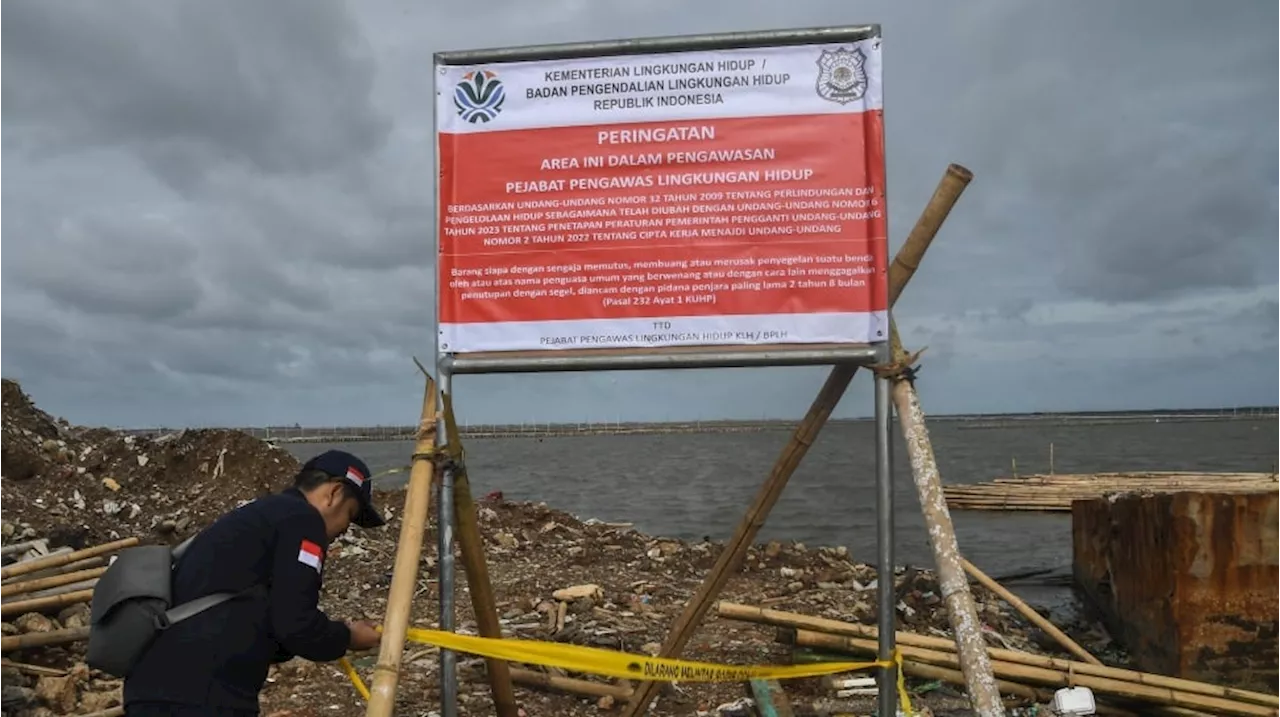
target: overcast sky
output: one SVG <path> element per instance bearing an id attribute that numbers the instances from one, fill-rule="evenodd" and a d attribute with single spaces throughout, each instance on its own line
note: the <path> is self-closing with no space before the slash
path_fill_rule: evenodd
<path id="1" fill-rule="evenodd" d="M 1274 0 L 1077 2 L 848 2 L 844 0 L 587 1 L 427 3 L 416 0 L 169 0 L 6 0 L 3 21 L 3 375 L 20 381 L 42 407 L 77 423 L 116 426 L 412 423 L 420 409 L 421 383 L 410 357 L 433 351 L 432 53 L 440 50 L 651 35 L 877 22 L 883 26 L 891 249 L 896 250 L 950 161 L 966 165 L 976 176 L 896 308 L 908 347 L 928 346 L 918 384 L 926 410 L 933 413 L 1220 406 L 1277 402 L 1277 5 Z M 468 422 L 801 416 L 822 381 L 825 368 L 679 373 L 462 377 L 457 386 L 459 417 Z M 870 380 L 861 376 L 837 415 L 865 415 L 870 407 Z"/>

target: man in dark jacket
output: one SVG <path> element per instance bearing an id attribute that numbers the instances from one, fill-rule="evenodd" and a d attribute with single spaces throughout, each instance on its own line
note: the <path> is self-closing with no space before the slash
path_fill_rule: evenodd
<path id="1" fill-rule="evenodd" d="M 249 717 L 259 714 L 258 698 L 271 664 L 296 656 L 319 662 L 334 661 L 350 650 L 368 650 L 379 645 L 380 635 L 371 623 L 334 621 L 317 608 L 327 546 L 352 524 L 369 529 L 386 524 L 372 505 L 370 472 L 363 462 L 347 452 L 329 451 L 308 460 L 287 490 L 256 500 L 225 515 L 193 539 L 175 568 L 173 584 L 174 605 L 212 593 L 250 591 L 176 624 L 161 633 L 125 681 L 123 693 L 127 717 Z"/>

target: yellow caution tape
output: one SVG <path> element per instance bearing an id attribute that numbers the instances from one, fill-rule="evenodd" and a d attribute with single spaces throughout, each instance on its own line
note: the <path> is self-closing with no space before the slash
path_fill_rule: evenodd
<path id="1" fill-rule="evenodd" d="M 339 665 L 347 675 L 363 699 L 368 701 L 370 697 L 370 693 L 367 687 L 356 671 L 353 665 L 344 657 L 339 659 Z"/>
<path id="2" fill-rule="evenodd" d="M 739 666 L 632 654 L 599 648 L 553 642 L 489 638 L 409 627 L 406 632 L 407 640 L 467 654 L 513 662 L 546 666 L 622 679 L 670 682 L 743 682 L 755 679 L 791 679 L 883 667 L 897 667 L 897 689 L 905 714 L 914 715 L 905 685 L 901 654 L 895 651 L 891 660 L 853 662 L 827 662 L 796 665 Z M 368 690 L 344 658 L 343 667 L 357 689 L 367 700 Z"/>

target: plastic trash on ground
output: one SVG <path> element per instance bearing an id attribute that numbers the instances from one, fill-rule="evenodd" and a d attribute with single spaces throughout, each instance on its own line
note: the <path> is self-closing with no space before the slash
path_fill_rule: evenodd
<path id="1" fill-rule="evenodd" d="M 1069 687 L 1057 690 L 1054 696 L 1052 706 L 1056 714 L 1064 716 L 1080 716 L 1096 714 L 1096 705 L 1093 693 L 1088 687 Z"/>

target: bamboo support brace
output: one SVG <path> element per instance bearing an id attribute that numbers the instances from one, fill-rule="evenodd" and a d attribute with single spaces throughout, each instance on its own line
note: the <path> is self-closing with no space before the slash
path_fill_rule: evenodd
<path id="1" fill-rule="evenodd" d="M 980 715 L 1003 716 L 1004 710 L 981 632 L 981 626 L 964 571 L 952 521 L 941 488 L 941 480 L 917 393 L 910 381 L 899 375 L 893 383 L 892 396 L 903 433 L 919 501 L 923 512 L 936 565 L 939 584 L 955 640 L 961 669 L 965 676 L 968 695 L 974 710 Z M 906 362 L 906 352 L 902 349 L 895 321 L 890 317 L 890 339 L 895 363 Z"/>
<path id="2" fill-rule="evenodd" d="M 460 465 L 454 474 L 453 492 L 454 520 L 457 531 L 457 541 L 468 583 L 469 591 L 479 633 L 482 637 L 502 638 L 501 626 L 488 570 L 482 535 L 480 531 L 477 512 L 465 465 Z M 517 717 L 519 712 L 509 672 L 510 668 L 506 660 L 486 659 L 491 693 L 498 717 Z M 461 439 L 453 417 L 451 396 L 447 394 L 443 397 L 445 402 L 447 441 L 457 448 L 461 448 Z"/>
<path id="3" fill-rule="evenodd" d="M 729 579 L 735 572 L 785 487 L 812 445 L 856 373 L 857 366 L 839 365 L 832 368 L 826 381 L 774 465 L 713 567 L 664 640 L 659 654 L 664 657 L 677 657 Z M 916 271 L 929 246 L 962 193 L 974 176 L 969 169 L 952 163 L 945 172 L 924 210 L 891 263 L 888 273 L 889 307 L 893 306 Z M 623 713 L 624 717 L 639 717 L 658 694 L 660 682 L 640 682 Z"/>
<path id="4" fill-rule="evenodd" d="M 398 542 L 377 664 L 374 670 L 366 714 L 370 717 L 388 717 L 393 713 L 396 690 L 413 595 L 417 580 L 418 567 L 429 509 L 434 465 L 430 458 L 435 449 L 438 398 L 435 381 L 427 376 L 420 422 Z"/>

